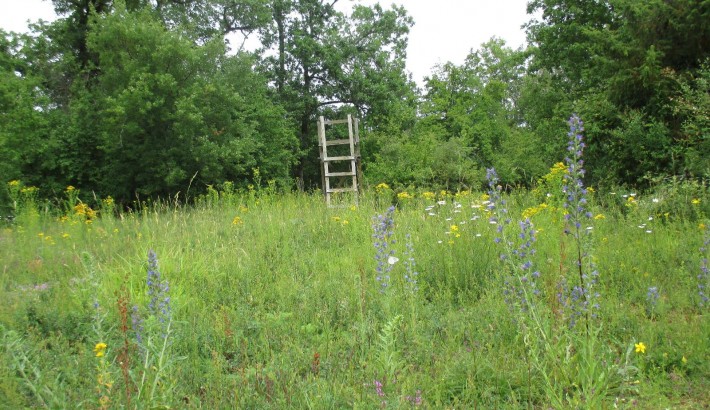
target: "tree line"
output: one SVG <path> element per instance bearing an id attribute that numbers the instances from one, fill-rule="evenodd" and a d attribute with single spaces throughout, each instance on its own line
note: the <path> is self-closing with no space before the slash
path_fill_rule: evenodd
<path id="1" fill-rule="evenodd" d="M 668 176 L 710 179 L 710 0 L 597 0 L 532 0 L 527 7 L 532 19 L 527 23 L 528 46 L 514 50 L 495 37 L 470 54 L 462 65 L 448 63 L 435 67 L 420 89 L 405 69 L 407 34 L 414 23 L 404 7 L 354 6 L 350 13 L 339 12 L 334 0 L 52 0 L 60 19 L 32 24 L 30 34 L 0 33 L 0 174 L 5 182 L 16 179 L 39 187 L 50 198 L 70 185 L 125 204 L 138 197 L 168 197 L 190 189 L 195 193 L 230 181 L 241 187 L 253 183 L 254 172 L 284 188 L 317 187 L 320 180 L 315 125 L 317 116 L 342 117 L 349 113 L 361 118 L 363 166 L 367 180 L 402 187 L 414 186 L 457 190 L 482 186 L 486 168 L 495 166 L 505 184 L 530 186 L 566 153 L 566 119 L 574 111 L 586 121 L 588 184 L 646 186 Z M 224 42 L 230 32 L 258 39 L 261 48 L 251 53 Z"/>

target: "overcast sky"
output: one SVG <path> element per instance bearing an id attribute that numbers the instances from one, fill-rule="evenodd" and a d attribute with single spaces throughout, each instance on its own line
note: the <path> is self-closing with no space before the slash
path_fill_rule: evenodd
<path id="1" fill-rule="evenodd" d="M 509 47 L 516 48 L 525 44 L 525 34 L 521 26 L 531 18 L 526 13 L 526 0 L 379 0 L 383 7 L 388 8 L 393 3 L 404 5 L 414 20 L 415 26 L 410 30 L 407 61 L 407 68 L 413 75 L 414 80 L 421 84 L 423 77 L 431 73 L 433 66 L 450 61 L 456 64 L 461 64 L 468 53 L 494 36 L 504 39 Z M 34 21 L 41 19 L 50 21 L 56 18 L 51 0 L 0 0 L 0 26 L 7 31 L 26 31 L 28 19 Z M 336 4 L 341 11 L 348 12 L 354 3 L 369 5 L 374 4 L 378 0 L 341 0 Z"/>

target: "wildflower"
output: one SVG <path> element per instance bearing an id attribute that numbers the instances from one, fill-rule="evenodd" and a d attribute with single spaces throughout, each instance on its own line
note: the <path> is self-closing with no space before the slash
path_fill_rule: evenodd
<path id="1" fill-rule="evenodd" d="M 63 233 L 62 236 L 62 238 L 66 238 L 65 239 L 70 237 L 70 234 L 66 233 Z"/>
<path id="2" fill-rule="evenodd" d="M 74 191 L 75 189 L 75 187 L 71 185 L 68 185 L 65 190 L 65 191 L 69 193 L 70 192 Z"/>
<path id="3" fill-rule="evenodd" d="M 639 353 L 644 354 L 646 351 L 647 347 L 643 342 L 639 342 L 634 345 L 635 349 L 635 353 Z"/>
<path id="4" fill-rule="evenodd" d="M 162 278 L 158 268 L 158 262 L 156 253 L 151 249 L 148 254 L 148 266 L 147 279 L 148 295 L 150 299 L 148 307 L 149 313 L 158 319 L 165 328 L 171 317 L 171 310 L 170 297 L 168 293 L 169 289 L 169 285 L 167 281 Z"/>
<path id="5" fill-rule="evenodd" d="M 340 222 L 341 218 L 337 216 L 334 216 L 330 218 L 333 220 L 331 221 L 336 222 Z"/>
<path id="6" fill-rule="evenodd" d="M 399 260 L 399 258 L 393 256 L 389 256 L 387 260 L 387 262 L 389 265 L 393 265 L 397 263 Z"/>
<path id="7" fill-rule="evenodd" d="M 375 388 L 376 394 L 381 397 L 384 397 L 385 395 L 383 391 L 383 385 L 380 381 L 376 380 L 374 380 L 373 384 Z"/>
<path id="8" fill-rule="evenodd" d="M 421 406 L 422 403 L 421 390 L 417 390 L 415 395 L 414 397 L 410 396 L 406 396 L 405 399 L 411 404 L 416 407 Z"/>
<path id="9" fill-rule="evenodd" d="M 143 333 L 144 329 L 143 325 L 143 321 L 140 315 L 138 306 L 134 305 L 132 308 L 131 317 L 131 327 L 135 334 L 137 344 L 142 347 Z"/>
<path id="10" fill-rule="evenodd" d="M 101 342 L 95 345 L 94 352 L 96 357 L 102 357 L 106 354 L 105 353 L 107 346 L 105 343 Z"/>
<path id="11" fill-rule="evenodd" d="M 428 200 L 435 199 L 436 195 L 435 193 L 427 191 L 427 192 L 422 193 L 422 197 L 423 197 Z"/>
<path id="12" fill-rule="evenodd" d="M 695 198 L 691 200 L 691 202 L 693 205 L 697 205 L 700 204 L 701 200 L 697 198 Z"/>
<path id="13" fill-rule="evenodd" d="M 688 361 L 686 357 L 684 356 L 683 355 L 681 360 L 683 364 L 687 364 L 687 360 Z"/>
<path id="14" fill-rule="evenodd" d="M 582 157 L 585 146 L 582 133 L 584 130 L 582 120 L 575 114 L 569 120 L 570 127 L 568 149 L 569 156 L 565 160 L 568 167 L 564 179 L 563 191 L 566 196 L 564 206 L 567 212 L 565 217 L 570 227 L 565 231 L 572 235 L 578 250 L 578 257 L 576 261 L 578 276 L 579 280 L 577 284 L 561 291 L 558 297 L 570 315 L 570 327 L 574 326 L 578 317 L 583 316 L 588 320 L 590 311 L 598 308 L 599 303 L 592 303 L 592 299 L 600 296 L 592 290 L 598 279 L 599 272 L 594 269 L 594 264 L 585 248 L 589 245 L 587 238 L 593 232 L 592 228 L 582 230 L 582 220 L 592 218 L 592 213 L 586 210 L 588 190 L 585 188 L 582 180 L 585 174 Z"/>
<path id="15" fill-rule="evenodd" d="M 349 221 L 347 220 L 343 220 L 342 223 L 342 225 L 348 225 L 349 223 Z"/>
<path id="16" fill-rule="evenodd" d="M 243 219 L 241 217 L 237 216 L 236 215 L 232 221 L 232 225 L 238 225 L 243 224 Z"/>
<path id="17" fill-rule="evenodd" d="M 13 180 L 7 183 L 11 187 L 16 187 L 20 185 L 20 181 L 18 180 Z"/>
<path id="18" fill-rule="evenodd" d="M 646 308 L 646 313 L 650 316 L 652 316 L 656 307 L 658 300 L 660 296 L 659 292 L 658 287 L 653 286 L 648 288 L 646 298 L 647 305 Z"/>
<path id="19" fill-rule="evenodd" d="M 405 191 L 404 191 L 397 194 L 398 199 L 410 199 L 414 198 L 414 196 Z"/>
<path id="20" fill-rule="evenodd" d="M 594 216 L 595 221 L 596 220 L 600 220 L 605 219 L 605 216 L 602 214 L 598 214 Z"/>
<path id="21" fill-rule="evenodd" d="M 511 219 L 507 217 L 508 211 L 506 207 L 506 202 L 501 196 L 502 187 L 498 184 L 499 180 L 496 172 L 494 168 L 486 169 L 486 177 L 488 181 L 489 189 L 488 193 L 490 200 L 487 204 L 487 210 L 490 215 L 489 220 L 489 224 L 498 225 L 497 230 L 498 233 L 502 233 L 505 225 L 509 224 Z M 500 237 L 496 239 L 500 242 Z"/>
<path id="22" fill-rule="evenodd" d="M 450 231 L 453 232 L 457 232 L 459 229 L 460 228 L 456 225 L 451 225 L 450 227 Z"/>
<path id="23" fill-rule="evenodd" d="M 357 210 L 357 206 L 356 205 L 352 205 L 350 208 L 351 211 L 355 211 Z"/>
<path id="24" fill-rule="evenodd" d="M 392 239 L 394 226 L 394 215 L 395 207 L 391 206 L 384 215 L 378 215 L 373 218 L 373 232 L 374 246 L 376 251 L 375 260 L 377 263 L 376 272 L 377 274 L 376 279 L 380 283 L 381 287 L 380 291 L 384 293 L 385 290 L 389 284 L 389 272 L 391 271 L 393 264 L 389 263 L 394 254 L 394 250 L 389 247 L 396 242 Z"/>
<path id="25" fill-rule="evenodd" d="M 377 193 L 382 193 L 380 192 L 386 191 L 390 189 L 389 185 L 383 182 L 382 182 L 375 187 Z"/>

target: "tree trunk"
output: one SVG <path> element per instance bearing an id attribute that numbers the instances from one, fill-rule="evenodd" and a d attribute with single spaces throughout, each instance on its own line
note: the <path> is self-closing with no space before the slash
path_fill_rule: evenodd
<path id="1" fill-rule="evenodd" d="M 274 19 L 277 25 L 278 39 L 278 60 L 279 65 L 277 69 L 277 90 L 280 96 L 283 100 L 283 91 L 286 73 L 285 66 L 285 40 L 284 17 L 285 19 L 284 5 L 282 0 L 277 0 L 274 5 Z"/>

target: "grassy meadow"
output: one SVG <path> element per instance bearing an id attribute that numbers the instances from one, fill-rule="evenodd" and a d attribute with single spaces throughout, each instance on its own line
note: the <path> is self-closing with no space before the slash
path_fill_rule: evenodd
<path id="1" fill-rule="evenodd" d="M 710 308 L 700 292 L 710 293 L 707 258 L 709 195 L 706 187 L 686 183 L 668 184 L 652 193 L 588 192 L 588 215 L 576 235 L 558 189 L 563 168 L 557 167 L 532 191 L 458 192 L 393 191 L 383 183 L 363 193 L 358 207 L 326 208 L 321 194 L 278 193 L 270 187 L 235 190 L 229 185 L 212 190 L 189 206 L 172 201 L 136 204 L 132 211 L 118 211 L 110 198 L 84 203 L 72 187 L 50 204 L 35 200 L 36 190 L 13 180 L 9 186 L 15 200 L 15 218 L 0 222 L 0 338 L 0 403 L 2 408 L 315 408 L 500 408 L 575 408 L 704 409 L 710 402 Z M 491 207 L 492 196 L 503 196 L 505 220 L 495 219 L 503 201 Z M 518 223 L 529 218 L 535 228 Z"/>

